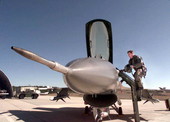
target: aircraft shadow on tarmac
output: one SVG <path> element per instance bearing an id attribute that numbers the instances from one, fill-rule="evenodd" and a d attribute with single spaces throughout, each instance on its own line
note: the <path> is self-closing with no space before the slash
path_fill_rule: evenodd
<path id="1" fill-rule="evenodd" d="M 110 116 L 112 120 L 122 120 L 128 122 L 134 122 L 134 114 L 129 114 L 119 115 L 111 114 Z M 145 118 L 140 117 L 140 120 L 145 121 L 149 121 L 145 119 L 143 119 Z"/>
<path id="2" fill-rule="evenodd" d="M 157 111 L 170 111 L 168 110 L 154 110 Z"/>
<path id="3" fill-rule="evenodd" d="M 18 120 L 22 120 L 28 122 L 61 122 L 94 122 L 93 114 L 92 113 L 88 115 L 84 114 L 84 108 L 74 108 L 70 107 L 56 108 L 44 108 L 40 107 L 42 108 L 35 108 L 34 107 L 35 111 L 11 110 L 9 112 L 19 118 L 18 119 Z M 132 114 L 118 115 L 115 113 L 116 114 L 111 114 L 110 117 L 112 121 L 121 120 L 129 122 L 133 122 L 134 120 L 134 115 Z M 143 119 L 145 118 L 140 117 L 140 120 L 147 121 L 149 120 Z M 107 117 L 102 121 L 106 120 L 109 121 L 109 118 Z M 36 111 L 39 110 L 41 111 Z"/>

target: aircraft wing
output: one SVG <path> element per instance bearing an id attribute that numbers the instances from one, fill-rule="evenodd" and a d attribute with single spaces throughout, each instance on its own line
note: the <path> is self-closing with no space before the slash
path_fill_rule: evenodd
<path id="1" fill-rule="evenodd" d="M 96 19 L 91 21 L 86 24 L 86 37 L 87 53 L 88 57 L 99 58 L 106 60 L 112 63 L 113 63 L 112 48 L 112 38 L 111 23 L 105 20 L 100 19 Z"/>

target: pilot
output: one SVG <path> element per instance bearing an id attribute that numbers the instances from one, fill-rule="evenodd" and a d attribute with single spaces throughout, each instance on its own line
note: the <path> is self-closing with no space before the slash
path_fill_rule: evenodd
<path id="1" fill-rule="evenodd" d="M 146 75 L 146 68 L 142 59 L 142 58 L 134 54 L 133 50 L 129 50 L 128 52 L 127 50 L 127 53 L 130 59 L 129 58 L 129 62 L 125 67 L 125 71 L 130 73 L 130 71 L 131 73 L 133 68 L 135 71 L 135 73 L 133 75 L 135 79 L 136 88 L 137 94 L 137 100 L 140 101 L 141 101 L 143 86 L 142 81 L 142 77 L 145 77 Z"/>

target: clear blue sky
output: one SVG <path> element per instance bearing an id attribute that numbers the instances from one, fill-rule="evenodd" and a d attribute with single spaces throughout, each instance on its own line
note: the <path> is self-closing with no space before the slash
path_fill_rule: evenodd
<path id="1" fill-rule="evenodd" d="M 71 60 L 82 57 L 86 57 L 85 28 L 85 24 L 90 20 L 99 18 L 109 20 L 112 24 L 113 39 L 114 41 L 113 45 L 114 49 L 113 51 L 114 57 L 114 66 L 121 69 L 128 61 L 126 51 L 130 49 L 134 50 L 136 54 L 142 56 L 148 69 L 148 73 L 146 79 L 143 80 L 145 88 L 157 88 L 160 86 L 170 88 L 170 0 L 91 0 L 0 0 L 0 68 L 8 77 L 13 85 L 45 85 L 58 86 L 60 87 L 65 86 L 62 78 L 62 74 L 53 71 L 42 65 L 24 58 L 14 52 L 10 48 L 11 46 L 15 46 L 24 48 L 30 50 L 35 53 L 48 59 L 53 60 L 65 65 Z"/>

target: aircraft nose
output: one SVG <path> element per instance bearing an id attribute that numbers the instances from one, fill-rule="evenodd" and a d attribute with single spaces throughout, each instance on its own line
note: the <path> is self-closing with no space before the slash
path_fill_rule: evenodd
<path id="1" fill-rule="evenodd" d="M 90 94 L 94 94 L 101 93 L 107 91 L 110 87 L 111 86 L 116 86 L 118 79 L 118 75 L 117 71 L 112 65 L 112 64 L 106 61 L 100 60 L 93 58 L 86 58 L 84 59 L 80 59 L 71 63 L 69 67 L 71 69 L 65 76 L 65 81 L 67 85 L 75 91 L 81 93 Z"/>

